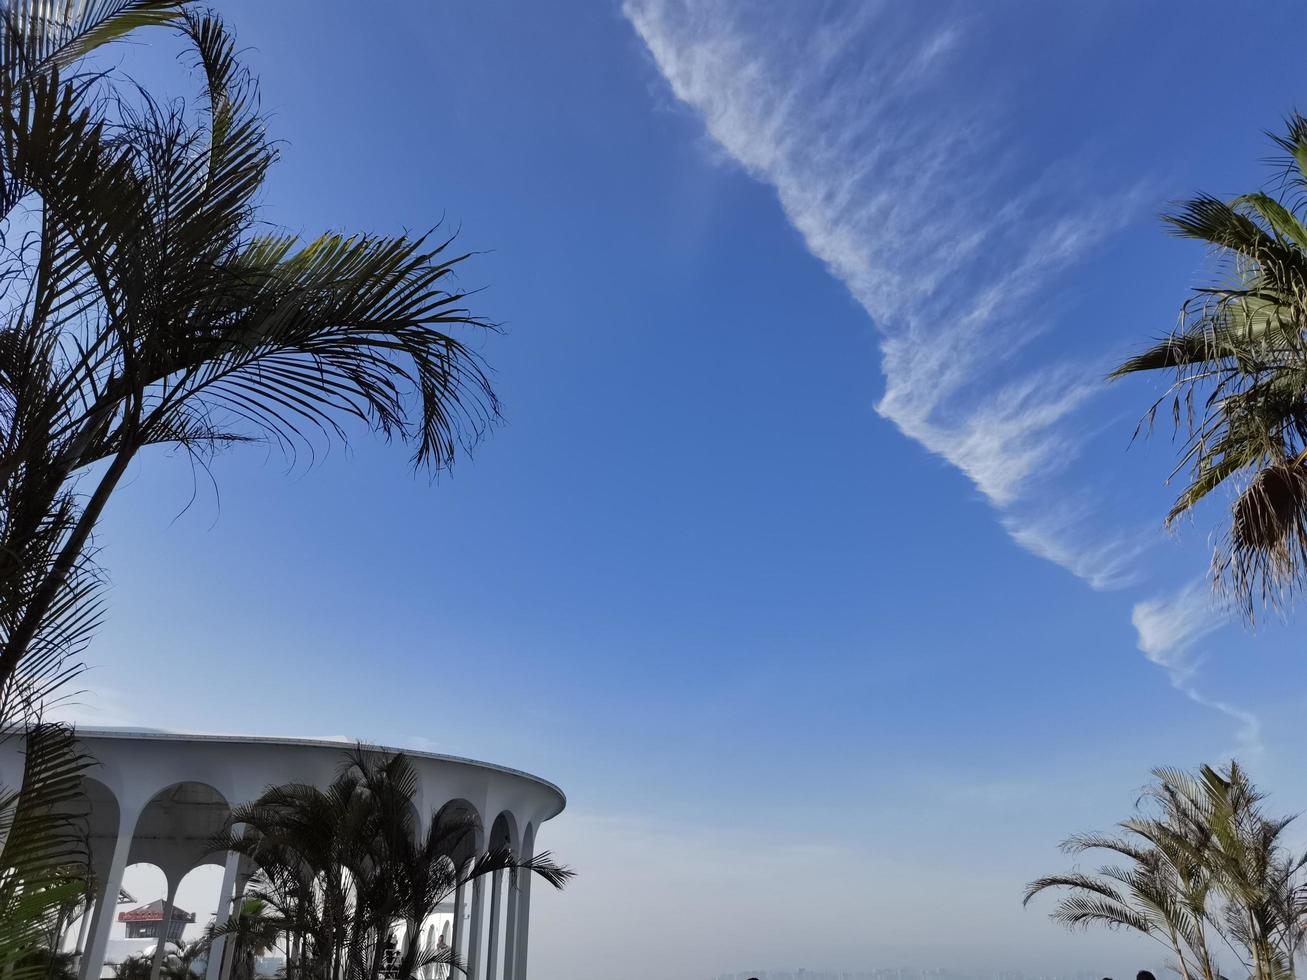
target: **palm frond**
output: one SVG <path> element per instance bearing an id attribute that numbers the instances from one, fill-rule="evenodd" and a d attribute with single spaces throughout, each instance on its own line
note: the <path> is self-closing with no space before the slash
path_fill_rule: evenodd
<path id="1" fill-rule="evenodd" d="M 85 816 L 82 777 L 93 762 L 79 750 L 74 731 L 65 725 L 41 724 L 27 731 L 24 741 L 25 758 L 22 783 L 18 790 L 0 794 L 0 935 L 0 970 L 21 980 L 37 980 L 48 965 L 31 954 L 39 947 L 52 919 L 66 905 L 84 895 L 88 861 L 81 824 Z"/>
<path id="2" fill-rule="evenodd" d="M 1168 524 L 1191 511 L 1221 485 L 1241 486 L 1225 539 L 1212 560 L 1213 581 L 1251 621 L 1259 605 L 1282 608 L 1307 579 L 1307 510 L 1302 506 L 1298 475 L 1307 447 L 1307 228 L 1300 217 L 1305 189 L 1303 164 L 1307 159 L 1307 120 L 1295 114 L 1274 141 L 1290 155 L 1280 165 L 1297 197 L 1287 200 L 1259 191 L 1224 201 L 1204 194 L 1182 203 L 1163 217 L 1176 234 L 1203 242 L 1212 247 L 1224 282 L 1198 288 L 1182 306 L 1177 329 L 1142 352 L 1123 361 L 1109 377 L 1160 371 L 1174 371 L 1174 382 L 1144 418 L 1150 426 L 1160 405 L 1169 401 L 1175 426 L 1185 432 L 1176 471 L 1188 470 L 1188 479 L 1166 519 Z"/>
<path id="3" fill-rule="evenodd" d="M 170 24 L 178 19 L 187 0 L 7 0 L 0 12 L 0 58 L 9 76 L 15 78 L 53 68 L 68 67 L 100 47 L 141 28 Z"/>

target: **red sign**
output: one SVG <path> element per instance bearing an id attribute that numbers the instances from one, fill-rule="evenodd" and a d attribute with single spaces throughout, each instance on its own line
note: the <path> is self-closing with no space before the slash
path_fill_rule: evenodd
<path id="1" fill-rule="evenodd" d="M 162 910 L 145 907 L 125 912 L 119 913 L 117 919 L 121 922 L 157 922 L 162 920 Z M 174 909 L 170 918 L 173 921 L 195 922 L 195 914 L 185 912 L 179 909 Z"/>

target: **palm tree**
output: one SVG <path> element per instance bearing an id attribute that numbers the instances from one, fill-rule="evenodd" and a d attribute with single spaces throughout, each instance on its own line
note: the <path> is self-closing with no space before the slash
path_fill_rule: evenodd
<path id="1" fill-rule="evenodd" d="M 196 966 L 208 956 L 210 945 L 206 936 L 188 943 L 183 944 L 177 952 L 166 955 L 161 966 L 161 977 L 165 980 L 193 980 L 203 974 Z"/>
<path id="2" fill-rule="evenodd" d="M 404 834 L 394 854 L 400 884 L 400 915 L 405 926 L 403 948 L 398 967 L 399 978 L 417 977 L 426 966 L 458 966 L 451 948 L 423 946 L 421 926 L 460 886 L 481 877 L 507 872 L 510 888 L 518 888 L 520 875 L 535 874 L 556 888 L 562 889 L 573 875 L 570 869 L 557 865 L 547 851 L 531 859 L 520 858 L 507 846 L 498 846 L 476 854 L 471 847 L 480 824 L 475 815 L 464 813 L 430 820 L 426 835 Z"/>
<path id="3" fill-rule="evenodd" d="M 199 950 L 209 951 L 218 937 L 226 937 L 226 941 L 234 944 L 231 975 L 234 980 L 254 980 L 256 959 L 274 950 L 285 927 L 280 917 L 271 913 L 267 904 L 259 898 L 247 897 L 242 900 L 239 912 L 222 925 L 211 923 L 201 941 L 195 944 Z"/>
<path id="4" fill-rule="evenodd" d="M 339 776 L 325 789 L 299 784 L 271 788 L 255 802 L 232 809 L 231 823 L 244 825 L 240 834 L 227 833 L 214 840 L 214 849 L 246 854 L 258 869 L 246 893 L 263 904 L 267 935 L 279 935 L 287 948 L 287 975 L 325 979 L 376 980 L 385 965 L 387 941 L 397 927 L 404 927 L 405 939 L 397 969 L 402 980 L 418 976 L 423 967 L 437 963 L 461 969 L 451 950 L 423 948 L 420 925 L 459 887 L 490 873 L 534 874 L 561 889 L 574 873 L 554 862 L 547 851 L 530 859 L 518 857 L 506 846 L 478 851 L 471 845 L 480 826 L 474 816 L 431 818 L 427 832 L 419 836 L 414 800 L 417 784 L 415 771 L 406 756 L 358 749 L 348 753 Z"/>
<path id="5" fill-rule="evenodd" d="M 38 977 L 42 980 L 77 980 L 76 957 L 74 953 L 55 951 L 50 947 L 43 947 L 33 951 L 19 961 L 19 967 L 29 974 Z"/>
<path id="6" fill-rule="evenodd" d="M 85 802 L 81 778 L 92 762 L 77 747 L 74 732 L 64 725 L 46 724 L 32 727 L 26 732 L 24 771 L 19 788 L 0 790 L 0 973 L 18 980 L 37 980 L 58 971 L 60 960 L 53 956 L 68 907 L 85 895 L 88 864 L 82 829 Z"/>
<path id="7" fill-rule="evenodd" d="M 1221 279 L 1214 285 L 1197 288 L 1182 307 L 1176 331 L 1118 367 L 1110 377 L 1161 370 L 1174 372 L 1174 382 L 1146 417 L 1150 426 L 1158 407 L 1169 401 L 1176 425 L 1187 433 L 1175 472 L 1188 469 L 1187 483 L 1165 520 L 1171 524 L 1222 485 L 1238 486 L 1225 539 L 1213 557 L 1213 578 L 1250 620 L 1259 601 L 1279 606 L 1307 580 L 1307 228 L 1300 217 L 1307 192 L 1307 118 L 1295 113 L 1287 120 L 1284 134 L 1269 134 L 1286 156 L 1278 162 L 1280 198 L 1258 191 L 1227 202 L 1202 194 L 1163 216 L 1175 235 L 1207 243 L 1215 254 Z"/>
<path id="8" fill-rule="evenodd" d="M 453 273 L 466 256 L 450 252 L 450 239 L 332 232 L 306 241 L 261 225 L 257 201 L 277 154 L 259 114 L 256 86 L 238 60 L 233 39 L 218 16 L 178 3 L 103 0 L 94 7 L 174 25 L 194 53 L 203 93 L 196 110 L 144 95 L 101 74 L 76 74 L 72 61 L 108 30 L 101 24 L 72 44 L 47 43 L 12 17 L 6 50 L 22 52 L 0 66 L 0 216 L 32 214 L 0 254 L 0 335 L 0 692 L 24 670 L 61 663 L 84 643 L 96 619 L 90 606 L 97 578 L 86 549 L 93 529 L 128 467 L 147 446 L 176 446 L 205 466 L 221 448 L 261 438 L 292 455 L 314 452 L 360 427 L 410 444 L 415 468 L 447 468 L 498 416 L 498 405 L 480 356 L 469 344 L 494 327 L 470 311 Z"/>
<path id="9" fill-rule="evenodd" d="M 1038 894 L 1049 889 L 1067 889 L 1071 894 L 1061 899 L 1051 914 L 1053 920 L 1071 929 L 1096 926 L 1136 932 L 1162 945 L 1175 956 L 1178 972 L 1186 980 L 1218 980 L 1203 930 L 1204 914 L 1195 915 L 1167 855 L 1156 847 L 1122 838 L 1087 835 L 1064 842 L 1063 850 L 1074 855 L 1090 849 L 1104 849 L 1131 862 L 1125 866 L 1105 865 L 1095 874 L 1074 871 L 1040 878 L 1028 884 L 1023 904 L 1029 904 Z"/>
<path id="10" fill-rule="evenodd" d="M 1210 870 L 1214 887 L 1224 898 L 1225 931 L 1245 953 L 1245 963 L 1255 980 L 1266 980 L 1292 974 L 1294 960 L 1304 944 L 1303 919 L 1307 912 L 1307 889 L 1300 874 L 1307 864 L 1307 856 L 1291 854 L 1282 840 L 1294 817 L 1269 817 L 1262 806 L 1265 796 L 1253 786 L 1243 768 L 1233 762 L 1225 773 L 1204 765 L 1195 776 L 1176 770 L 1159 770 L 1161 779 L 1153 793 L 1161 792 L 1187 827 L 1200 829 L 1205 838 L 1204 863 Z"/>
<path id="11" fill-rule="evenodd" d="M 1261 805 L 1264 799 L 1234 761 L 1224 773 L 1205 765 L 1195 774 L 1159 768 L 1141 801 L 1152 806 L 1119 824 L 1123 836 L 1078 835 L 1062 845 L 1069 854 L 1103 849 L 1129 863 L 1102 867 L 1096 875 L 1076 871 L 1037 879 L 1026 888 L 1025 903 L 1047 889 L 1063 889 L 1071 893 L 1059 901 L 1051 917 L 1070 928 L 1099 925 L 1136 931 L 1161 943 L 1174 955 L 1178 972 L 1187 980 L 1218 980 L 1220 975 L 1212 944 L 1217 943 L 1239 960 L 1252 980 L 1285 980 L 1294 976 L 1294 960 L 1303 947 L 1307 904 L 1306 857 L 1289 854 L 1281 839 L 1292 818 L 1269 818 Z"/>
<path id="12" fill-rule="evenodd" d="M 114 969 L 114 980 L 150 980 L 152 968 L 151 960 L 147 957 L 139 955 L 132 955 L 123 959 Z"/>

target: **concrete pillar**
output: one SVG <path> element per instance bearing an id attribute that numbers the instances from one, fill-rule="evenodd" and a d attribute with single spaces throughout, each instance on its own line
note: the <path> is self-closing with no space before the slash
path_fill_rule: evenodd
<path id="1" fill-rule="evenodd" d="M 83 909 L 77 938 L 73 951 L 74 955 L 79 959 L 84 951 L 95 900 L 94 895 L 88 894 Z"/>
<path id="2" fill-rule="evenodd" d="M 235 852 L 228 852 L 225 864 L 224 873 L 215 915 L 218 925 L 230 917 L 231 896 L 234 889 L 241 856 Z M 228 944 L 225 937 L 220 936 L 214 942 L 209 951 L 209 957 L 204 980 L 218 980 Z"/>
<path id="3" fill-rule="evenodd" d="M 170 933 L 170 925 L 179 877 L 174 875 L 168 879 L 166 889 L 166 896 L 163 903 L 160 933 L 152 962 L 150 980 L 159 980 L 162 966 L 167 946 L 167 940 Z"/>
<path id="4" fill-rule="evenodd" d="M 527 980 L 527 964 L 530 908 L 530 897 L 533 875 L 529 873 L 521 873 L 519 877 L 519 887 L 517 891 L 514 940 L 514 970 L 512 980 Z"/>
<path id="5" fill-rule="evenodd" d="M 109 936 L 113 925 L 118 899 L 139 813 L 139 808 L 124 808 L 120 810 L 119 828 L 108 870 L 103 881 L 102 892 L 97 901 L 90 930 L 89 944 L 82 959 L 80 975 L 81 980 L 98 980 L 103 967 Z"/>
<path id="6" fill-rule="evenodd" d="M 486 963 L 486 980 L 498 980 L 499 972 L 500 938 L 502 895 L 502 886 L 504 871 L 496 871 L 491 876 L 491 883 L 488 949 Z"/>
<path id="7" fill-rule="evenodd" d="M 288 975 L 293 975 L 300 963 L 302 937 L 302 933 L 295 931 L 290 948 L 288 951 L 287 972 Z"/>
<path id="8" fill-rule="evenodd" d="M 456 887 L 454 895 L 454 911 L 452 928 L 451 943 L 453 954 L 461 964 L 466 964 L 465 936 L 466 930 L 464 924 L 466 897 L 464 883 L 460 880 Z"/>
<path id="9" fill-rule="evenodd" d="M 512 871 L 507 873 L 505 904 L 505 930 L 503 964 L 503 980 L 516 980 L 516 949 L 518 902 L 521 884 L 526 874 L 522 872 Z"/>
<path id="10" fill-rule="evenodd" d="M 484 980 L 483 952 L 484 944 L 483 914 L 484 910 L 484 875 L 475 878 L 472 883 L 471 914 L 467 960 L 467 980 Z"/>
<path id="11" fill-rule="evenodd" d="M 229 913 L 228 920 L 238 923 L 241 917 L 243 906 L 243 894 L 249 878 L 238 875 Z M 218 980 L 229 980 L 232 974 L 237 943 L 233 941 L 225 944 L 221 970 Z"/>

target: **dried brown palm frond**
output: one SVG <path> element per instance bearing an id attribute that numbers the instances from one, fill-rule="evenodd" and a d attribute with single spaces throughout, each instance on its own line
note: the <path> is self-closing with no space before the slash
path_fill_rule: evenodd
<path id="1" fill-rule="evenodd" d="M 1110 376 L 1159 371 L 1173 372 L 1173 382 L 1144 418 L 1150 427 L 1159 408 L 1168 404 L 1174 424 L 1185 436 L 1173 477 L 1186 470 L 1188 480 L 1167 517 L 1167 524 L 1188 513 L 1218 487 L 1246 480 L 1246 488 L 1234 503 L 1222 545 L 1212 561 L 1214 583 L 1251 622 L 1260 606 L 1280 607 L 1307 582 L 1307 512 L 1301 465 L 1307 445 L 1307 228 L 1296 212 L 1307 189 L 1307 118 L 1296 114 L 1287 121 L 1285 134 L 1272 137 L 1288 154 L 1280 174 L 1281 200 L 1260 192 L 1225 201 L 1204 195 L 1183 203 L 1163 217 L 1176 235 L 1209 244 L 1217 264 L 1218 283 L 1198 288 L 1182 306 L 1177 329 L 1149 349 L 1123 362 Z"/>
<path id="2" fill-rule="evenodd" d="M 1251 617 L 1256 599 L 1270 607 L 1283 607 L 1307 574 L 1307 464 L 1296 459 L 1269 465 L 1255 472 L 1248 485 L 1234 501 L 1226 544 L 1214 554 L 1213 568 L 1218 586 Z"/>
<path id="3" fill-rule="evenodd" d="M 1303 511 L 1307 506 L 1307 467 L 1297 460 L 1270 465 L 1259 471 L 1233 504 L 1231 530 L 1231 542 L 1236 549 L 1262 551 L 1274 554 L 1281 552 L 1295 527 L 1301 524 Z"/>

